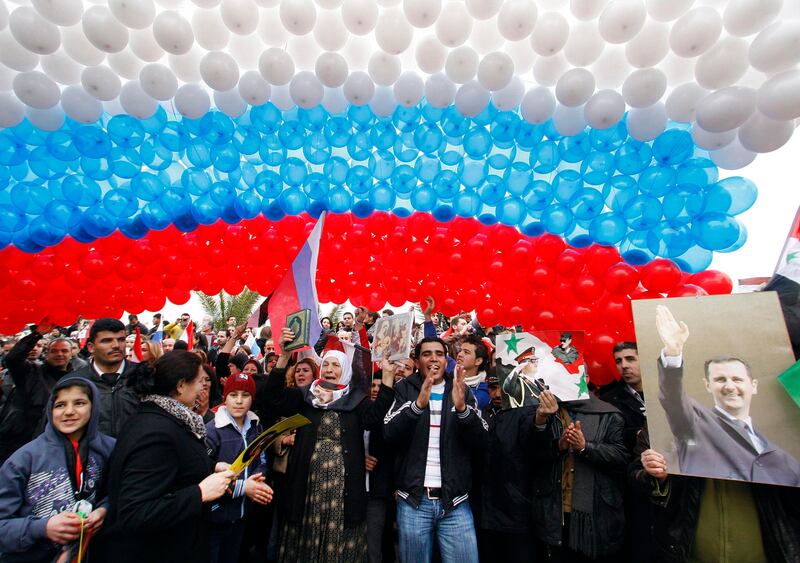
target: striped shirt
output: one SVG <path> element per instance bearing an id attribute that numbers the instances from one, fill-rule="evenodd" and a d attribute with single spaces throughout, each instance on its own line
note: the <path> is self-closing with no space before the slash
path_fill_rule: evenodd
<path id="1" fill-rule="evenodd" d="M 441 487 L 440 431 L 441 427 L 442 409 L 445 386 L 444 380 L 442 383 L 432 386 L 429 402 L 430 424 L 426 469 L 424 481 L 424 486 L 437 488 Z"/>

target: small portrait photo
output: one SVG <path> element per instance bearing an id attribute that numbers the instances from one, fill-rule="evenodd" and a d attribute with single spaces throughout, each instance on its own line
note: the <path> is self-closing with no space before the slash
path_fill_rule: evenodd
<path id="1" fill-rule="evenodd" d="M 742 294 L 633 301 L 633 309 L 646 406 L 651 448 L 665 455 L 669 473 L 800 487 L 800 442 L 797 438 L 800 427 L 800 411 L 777 378 L 795 362 L 778 299 L 774 291 Z"/>
<path id="2" fill-rule="evenodd" d="M 409 357 L 412 345 L 412 329 L 414 317 L 412 312 L 408 312 L 379 318 L 374 325 L 372 346 L 372 361 L 379 362 L 389 353 L 389 360 L 403 360 Z"/>

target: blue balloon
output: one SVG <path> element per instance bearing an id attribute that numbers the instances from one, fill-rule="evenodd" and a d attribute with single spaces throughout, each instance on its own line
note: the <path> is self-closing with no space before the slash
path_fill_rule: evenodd
<path id="1" fill-rule="evenodd" d="M 454 199 L 453 204 L 456 214 L 462 217 L 476 217 L 482 208 L 481 200 L 475 192 L 471 190 L 466 190 L 457 194 Z"/>
<path id="2" fill-rule="evenodd" d="M 127 179 L 131 179 L 140 173 L 142 168 L 142 162 L 140 154 L 133 149 L 124 150 L 118 147 L 111 150 L 111 156 L 114 162 L 114 173 L 118 178 Z"/>
<path id="3" fill-rule="evenodd" d="M 95 204 L 84 212 L 80 222 L 82 227 L 87 234 L 95 239 L 105 237 L 111 234 L 117 228 L 117 220 L 110 214 L 99 204 Z"/>
<path id="4" fill-rule="evenodd" d="M 337 186 L 331 189 L 325 198 L 328 210 L 334 213 L 344 213 L 348 211 L 352 204 L 352 196 L 344 188 Z"/>
<path id="5" fill-rule="evenodd" d="M 184 150 L 188 145 L 192 138 L 188 131 L 178 122 L 169 122 L 157 137 L 159 144 L 172 152 L 178 152 Z M 119 126 L 122 130 L 117 132 L 121 142 L 118 142 L 116 136 L 112 135 L 112 139 L 120 146 L 128 146 L 132 148 L 141 145 L 144 141 L 144 137 L 143 133 L 138 133 L 130 128 L 126 123 Z M 130 117 L 128 116 L 115 116 L 112 120 L 118 117 Z M 130 139 L 123 137 L 125 135 L 130 135 Z"/>
<path id="6" fill-rule="evenodd" d="M 574 170 L 568 169 L 562 171 L 557 174 L 553 182 L 553 187 L 555 198 L 562 203 L 568 203 L 576 193 L 584 187 L 579 173 Z"/>
<path id="7" fill-rule="evenodd" d="M 585 131 L 574 136 L 564 137 L 559 144 L 559 149 L 562 161 L 574 163 L 580 162 L 590 154 L 591 150 L 591 139 Z"/>
<path id="8" fill-rule="evenodd" d="M 131 180 L 131 187 L 136 196 L 141 199 L 148 201 L 153 201 L 159 198 L 166 188 L 158 176 L 148 173 L 143 173 Z"/>
<path id="9" fill-rule="evenodd" d="M 213 145 L 224 145 L 230 143 L 234 136 L 235 130 L 235 126 L 230 117 L 218 111 L 211 111 L 205 115 L 202 119 L 206 123 L 208 128 L 204 135 L 205 140 Z"/>
<path id="10" fill-rule="evenodd" d="M 391 183 L 396 193 L 402 197 L 410 195 L 413 189 L 418 183 L 415 172 L 410 166 L 403 164 L 395 168 L 391 177 Z"/>
<path id="11" fill-rule="evenodd" d="M 212 162 L 215 169 L 224 172 L 230 172 L 238 169 L 241 161 L 241 156 L 240 154 L 233 145 L 227 145 L 223 146 L 212 146 L 211 155 Z"/>
<path id="12" fill-rule="evenodd" d="M 142 220 L 145 225 L 152 230 L 162 230 L 169 226 L 171 222 L 170 216 L 166 212 L 162 206 L 157 202 L 148 202 L 144 207 L 141 214 Z"/>
<path id="13" fill-rule="evenodd" d="M 489 125 L 495 118 L 498 112 L 498 111 L 490 101 L 484 109 L 476 116 L 472 118 L 472 122 L 478 125 L 483 126 Z"/>
<path id="14" fill-rule="evenodd" d="M 113 165 L 113 161 L 106 158 L 90 159 L 83 156 L 80 160 L 80 166 L 85 175 L 97 181 L 107 180 L 113 176 L 114 172 Z"/>
<path id="15" fill-rule="evenodd" d="M 386 182 L 378 182 L 372 186 L 369 196 L 369 200 L 371 204 L 376 210 L 383 211 L 391 210 L 395 206 L 396 198 L 396 194 L 390 185 Z"/>
<path id="16" fill-rule="evenodd" d="M 693 244 L 693 240 L 690 228 L 684 224 L 674 222 L 664 221 L 654 227 L 648 232 L 647 239 L 647 247 L 653 254 L 671 259 L 676 258 L 684 254 Z"/>
<path id="17" fill-rule="evenodd" d="M 429 155 L 438 151 L 444 143 L 444 136 L 438 125 L 434 123 L 423 123 L 417 127 L 414 133 L 414 144 L 417 149 L 424 154 Z"/>
<path id="18" fill-rule="evenodd" d="M 54 225 L 48 222 L 45 217 L 41 216 L 33 219 L 28 227 L 28 235 L 31 241 L 43 249 L 47 247 L 53 246 L 61 242 L 65 237 L 67 233 L 65 228 Z"/>
<path id="19" fill-rule="evenodd" d="M 103 206 L 113 217 L 120 218 L 130 217 L 138 211 L 139 206 L 137 198 L 133 191 L 129 189 L 116 189 L 108 191 L 103 198 Z"/>
<path id="20" fill-rule="evenodd" d="M 280 170 L 281 179 L 289 186 L 298 186 L 302 185 L 306 178 L 308 173 L 307 166 L 301 159 L 294 157 L 290 157 L 281 165 Z"/>
<path id="21" fill-rule="evenodd" d="M 664 218 L 672 222 L 676 222 L 685 224 L 690 222 L 697 215 L 703 212 L 704 206 L 704 195 L 703 191 L 700 187 L 690 184 L 681 184 L 672 190 L 664 196 L 662 206 Z"/>
<path id="22" fill-rule="evenodd" d="M 677 173 L 676 184 L 691 184 L 702 187 L 717 182 L 719 175 L 719 170 L 710 159 L 704 158 L 693 158 L 686 161 L 677 167 Z"/>
<path id="23" fill-rule="evenodd" d="M 433 183 L 433 185 L 439 199 L 446 201 L 450 200 L 460 191 L 460 182 L 458 177 L 452 170 L 443 170 L 438 174 Z"/>
<path id="24" fill-rule="evenodd" d="M 615 212 L 621 213 L 628 202 L 636 196 L 638 192 L 638 188 L 636 180 L 629 176 L 618 175 L 613 177 L 603 186 L 603 194 L 606 206 Z"/>
<path id="25" fill-rule="evenodd" d="M 231 205 L 234 203 L 236 196 L 236 191 L 233 186 L 226 182 L 221 181 L 219 182 L 215 182 L 211 187 L 209 191 L 209 195 L 214 203 L 221 208 Z"/>
<path id="26" fill-rule="evenodd" d="M 353 214 L 357 217 L 362 218 L 366 218 L 370 216 L 375 210 L 371 203 L 367 200 L 362 199 L 354 203 L 352 210 Z"/>
<path id="27" fill-rule="evenodd" d="M 709 212 L 711 213 L 704 213 L 694 219 L 691 228 L 692 234 L 697 244 L 703 248 L 713 251 L 722 251 L 736 244 L 739 239 L 740 233 L 740 224 L 733 217 L 720 213 Z"/>
<path id="28" fill-rule="evenodd" d="M 26 228 L 12 235 L 12 242 L 17 248 L 27 253 L 37 253 L 44 250 L 44 246 L 38 244 L 34 241 L 28 228 Z"/>
<path id="29" fill-rule="evenodd" d="M 640 249 L 632 248 L 621 252 L 621 258 L 627 263 L 633 266 L 638 266 L 645 265 L 653 259 L 652 255 Z"/>
<path id="30" fill-rule="evenodd" d="M 662 207 L 660 201 L 655 198 L 644 195 L 640 195 L 630 200 L 624 207 L 623 212 L 626 221 L 630 228 L 636 231 L 645 231 L 653 227 L 661 221 L 662 215 Z"/>
<path id="31" fill-rule="evenodd" d="M 347 114 L 350 119 L 363 130 L 365 130 L 374 122 L 376 118 L 370 107 L 366 105 L 361 106 L 351 105 L 348 110 Z M 403 108 L 406 109 L 413 109 L 411 108 Z"/>
<path id="32" fill-rule="evenodd" d="M 518 149 L 526 151 L 530 151 L 540 143 L 544 134 L 541 126 L 521 121 L 516 131 L 515 139 Z"/>
<path id="33" fill-rule="evenodd" d="M 212 155 L 210 147 L 200 139 L 193 139 L 188 145 L 186 151 L 186 156 L 192 164 L 200 168 L 207 168 L 212 165 Z"/>
<path id="34" fill-rule="evenodd" d="M 602 195 L 598 190 L 590 188 L 583 188 L 573 195 L 569 202 L 569 206 L 572 210 L 576 220 L 581 221 L 592 220 L 602 213 L 604 208 L 604 200 Z"/>
<path id="35" fill-rule="evenodd" d="M 323 173 L 329 180 L 332 185 L 343 185 L 349 172 L 349 164 L 345 159 L 339 156 L 332 156 L 325 164 L 323 168 Z"/>
<path id="36" fill-rule="evenodd" d="M 367 167 L 360 165 L 351 167 L 346 180 L 346 184 L 352 193 L 362 195 L 367 194 L 372 186 L 374 180 L 372 175 Z"/>
<path id="37" fill-rule="evenodd" d="M 676 129 L 671 129 L 659 135 L 653 142 L 653 156 L 660 164 L 672 166 L 680 164 L 690 158 L 694 151 L 694 144 L 691 135 L 688 131 Z"/>
<path id="38" fill-rule="evenodd" d="M 681 270 L 688 273 L 695 273 L 706 270 L 711 264 L 713 257 L 713 253 L 709 250 L 697 246 L 693 246 L 685 253 L 682 256 L 672 259 Z"/>
<path id="39" fill-rule="evenodd" d="M 498 204 L 496 208 L 496 212 L 498 221 L 506 225 L 517 226 L 526 218 L 527 214 L 526 204 L 520 198 L 512 196 L 505 199 Z"/>
<path id="40" fill-rule="evenodd" d="M 629 140 L 616 151 L 616 165 L 619 172 L 625 175 L 633 175 L 640 172 L 650 165 L 652 158 L 652 151 L 649 144 L 634 140 Z"/>
<path id="41" fill-rule="evenodd" d="M 261 137 L 259 133 L 254 127 L 246 126 L 240 124 L 234 132 L 232 140 L 235 150 L 239 153 L 245 155 L 252 155 L 258 153 L 261 142 Z M 324 139 L 324 136 L 320 135 L 319 136 Z M 311 134 L 309 138 L 314 137 Z"/>
<path id="42" fill-rule="evenodd" d="M 127 237 L 133 239 L 140 239 L 147 235 L 149 231 L 142 221 L 141 216 L 137 216 L 131 218 L 120 220 L 118 229 Z M 195 221 L 193 230 L 197 227 L 197 222 Z"/>
<path id="43" fill-rule="evenodd" d="M 542 174 L 548 174 L 556 169 L 559 165 L 561 161 L 560 152 L 557 145 L 551 141 L 545 141 L 536 146 L 530 153 L 530 164 L 535 173 Z"/>
<path id="44" fill-rule="evenodd" d="M 568 235 L 574 227 L 574 218 L 569 208 L 563 205 L 555 204 L 544 209 L 542 213 L 541 220 L 546 230 L 550 233 L 560 235 Z"/>
<path id="45" fill-rule="evenodd" d="M 324 164 L 331 156 L 331 148 L 323 134 L 319 132 L 315 132 L 305 138 L 303 146 L 303 153 L 307 161 L 312 164 Z"/>
<path id="46" fill-rule="evenodd" d="M 468 158 L 466 158 L 459 167 L 457 172 L 460 177 L 460 180 L 463 186 L 474 189 L 480 187 L 486 180 L 485 161 Z"/>
<path id="47" fill-rule="evenodd" d="M 167 114 L 163 107 L 157 106 L 156 112 L 150 117 L 146 119 L 140 120 L 140 122 L 145 133 L 152 135 L 158 135 L 164 128 L 168 121 Z"/>
<path id="48" fill-rule="evenodd" d="M 589 236 L 593 241 L 603 245 L 616 245 L 623 239 L 627 231 L 627 225 L 624 219 L 615 213 L 603 213 L 594 218 L 591 222 L 589 228 Z M 574 246 L 574 239 L 572 242 Z"/>
<path id="49" fill-rule="evenodd" d="M 441 162 L 436 158 L 425 156 L 420 156 L 417 160 L 415 166 L 415 172 L 418 179 L 422 182 L 432 183 L 437 177 L 441 170 Z"/>
<path id="50" fill-rule="evenodd" d="M 332 117 L 326 124 L 324 131 L 326 139 L 331 146 L 340 148 L 347 146 L 350 139 L 352 128 L 352 123 L 347 119 L 343 117 Z"/>
<path id="51" fill-rule="evenodd" d="M 173 222 L 180 217 L 191 214 L 191 206 L 192 202 L 191 198 L 185 191 L 178 189 L 171 189 L 166 191 L 157 201 Z"/>
<path id="52" fill-rule="evenodd" d="M 446 136 L 453 138 L 459 138 L 464 136 L 470 128 L 470 120 L 461 115 L 454 106 L 450 105 L 445 111 L 441 121 L 442 128 Z"/>
<path id="53" fill-rule="evenodd" d="M 5 232 L 16 232 L 23 228 L 27 225 L 27 220 L 26 215 L 11 205 L 0 204 L 0 231 Z"/>
<path id="54" fill-rule="evenodd" d="M 591 152 L 583 161 L 580 168 L 581 174 L 585 183 L 593 185 L 605 184 L 613 175 L 616 169 L 616 164 L 614 155 L 607 152 Z"/>
<path id="55" fill-rule="evenodd" d="M 522 227 L 521 232 L 525 235 L 529 237 L 534 237 L 539 235 L 544 234 L 545 230 L 543 225 L 539 222 L 532 222 L 527 224 Z"/>
<path id="56" fill-rule="evenodd" d="M 72 135 L 63 131 L 55 131 L 47 137 L 46 146 L 48 153 L 60 161 L 71 162 L 79 159 L 79 154 L 74 144 Z M 2 137 L 0 137 L 0 144 L 2 144 Z"/>
<path id="57" fill-rule="evenodd" d="M 454 219 L 456 215 L 454 209 L 449 205 L 439 205 L 433 210 L 432 214 L 437 221 L 442 222 L 448 222 Z"/>
<path id="58" fill-rule="evenodd" d="M 212 180 L 205 170 L 195 167 L 185 169 L 181 177 L 181 184 L 190 194 L 199 196 L 208 192 L 212 184 Z"/>
<path id="59" fill-rule="evenodd" d="M 490 176 L 487 180 L 478 190 L 478 194 L 482 202 L 486 205 L 493 206 L 502 201 L 505 196 L 505 187 L 502 181 L 502 179 L 496 176 Z"/>
<path id="60" fill-rule="evenodd" d="M 255 184 L 255 188 L 264 198 L 271 199 L 277 198 L 283 188 L 283 181 L 277 173 L 271 170 L 264 170 L 257 175 Z M 210 185 L 208 189 L 210 190 Z"/>
<path id="61" fill-rule="evenodd" d="M 589 134 L 591 145 L 593 150 L 601 152 L 613 152 L 620 148 L 626 141 L 628 137 L 626 125 L 624 121 L 620 121 L 618 124 L 607 129 L 592 129 Z"/>
<path id="62" fill-rule="evenodd" d="M 270 102 L 263 105 L 251 107 L 250 112 L 251 123 L 261 132 L 267 134 L 277 133 L 280 127 L 283 117 L 279 109 Z"/>
<path id="63" fill-rule="evenodd" d="M 285 214 L 277 201 L 268 202 L 268 200 L 264 200 L 262 203 L 262 212 L 265 217 L 271 221 L 279 221 L 286 216 Z"/>
<path id="64" fill-rule="evenodd" d="M 393 124 L 390 120 L 380 120 L 375 123 L 370 130 L 370 140 L 373 147 L 378 150 L 388 150 L 392 148 L 397 138 L 397 132 Z"/>
<path id="65" fill-rule="evenodd" d="M 419 156 L 419 152 L 414 145 L 413 133 L 407 133 L 397 137 L 393 146 L 395 157 L 399 162 L 408 163 L 414 161 Z"/>
<path id="66" fill-rule="evenodd" d="M 649 167 L 640 173 L 638 184 L 639 190 L 654 197 L 663 197 L 675 184 L 675 172 L 671 167 L 656 165 Z"/>
<path id="67" fill-rule="evenodd" d="M 44 209 L 42 216 L 48 224 L 65 229 L 69 227 L 69 222 L 73 212 L 76 210 L 76 206 L 65 200 L 60 199 L 56 200 L 51 200 Z M 0 221 L 0 230 L 3 230 L 2 221 Z M 136 202 L 136 210 L 138 210 L 138 202 Z"/>
<path id="68" fill-rule="evenodd" d="M 309 109 L 297 108 L 299 121 L 308 132 L 321 132 L 325 123 L 329 116 L 328 112 L 321 106 L 317 106 Z"/>
<path id="69" fill-rule="evenodd" d="M 437 198 L 435 190 L 428 184 L 422 184 L 413 189 L 410 199 L 411 205 L 418 211 L 425 212 L 429 212 L 433 210 L 437 203 Z"/>
<path id="70" fill-rule="evenodd" d="M 14 166 L 23 162 L 28 158 L 28 150 L 26 144 L 21 140 L 9 133 L 0 134 L 0 165 L 7 166 Z"/>
<path id="71" fill-rule="evenodd" d="M 495 142 L 504 143 L 511 143 L 516 139 L 521 122 L 521 118 L 516 112 L 504 111 L 497 114 L 494 118 L 490 126 L 491 135 Z"/>
<path id="72" fill-rule="evenodd" d="M 308 199 L 305 193 L 302 189 L 295 187 L 290 187 L 283 191 L 278 199 L 278 202 L 282 210 L 288 215 L 298 215 L 307 209 Z"/>
<path id="73" fill-rule="evenodd" d="M 526 195 L 531 188 L 533 176 L 530 168 L 524 161 L 516 161 L 505 171 L 503 176 L 508 192 L 514 195 L 521 196 Z"/>
<path id="74" fill-rule="evenodd" d="M 757 187 L 753 182 L 745 178 L 738 176 L 733 176 L 721 180 L 707 189 L 707 206 L 709 205 L 709 193 L 718 189 L 726 193 L 730 203 L 726 212 L 731 215 L 738 215 L 749 209 L 755 202 L 757 198 Z M 707 207 L 708 212 L 716 209 Z"/>
<path id="75" fill-rule="evenodd" d="M 70 163 L 54 158 L 50 154 L 46 147 L 38 147 L 30 153 L 28 163 L 31 171 L 40 178 L 46 180 L 55 180 L 63 177 L 68 170 Z"/>
<path id="76" fill-rule="evenodd" d="M 531 189 L 525 199 L 525 203 L 529 211 L 534 212 L 543 210 L 549 206 L 553 199 L 553 190 L 551 185 L 542 180 L 536 180 L 531 184 Z"/>
<path id="77" fill-rule="evenodd" d="M 64 178 L 61 184 L 61 192 L 65 200 L 77 206 L 87 207 L 100 201 L 102 194 L 99 184 L 92 179 L 79 174 L 75 174 Z"/>
<path id="78" fill-rule="evenodd" d="M 347 147 L 348 153 L 353 160 L 358 161 L 363 161 L 368 159 L 372 150 L 372 143 L 367 132 L 360 131 L 354 133 L 350 138 Z"/>

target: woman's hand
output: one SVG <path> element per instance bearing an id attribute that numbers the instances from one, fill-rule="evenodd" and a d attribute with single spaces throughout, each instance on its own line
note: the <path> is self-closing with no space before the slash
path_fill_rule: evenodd
<path id="1" fill-rule="evenodd" d="M 103 507 L 100 507 L 91 512 L 86 519 L 85 522 L 86 529 L 94 533 L 98 531 L 102 528 L 107 513 L 107 509 Z"/>
<path id="2" fill-rule="evenodd" d="M 273 495 L 273 490 L 265 482 L 265 478 L 261 473 L 257 473 L 249 477 L 245 482 L 245 495 L 253 501 L 259 504 L 265 505 L 272 501 Z"/>
<path id="3" fill-rule="evenodd" d="M 48 539 L 55 543 L 64 545 L 73 541 L 79 538 L 81 526 L 81 516 L 73 512 L 62 512 L 48 519 L 45 532 Z"/>
<path id="4" fill-rule="evenodd" d="M 223 496 L 227 490 L 232 480 L 235 479 L 235 473 L 229 470 L 225 470 L 210 475 L 200 482 L 199 486 L 201 491 L 202 502 L 207 502 L 215 500 Z"/>
<path id="5" fill-rule="evenodd" d="M 214 469 L 215 473 L 217 473 L 229 470 L 231 466 L 232 465 L 226 462 L 217 462 Z"/>

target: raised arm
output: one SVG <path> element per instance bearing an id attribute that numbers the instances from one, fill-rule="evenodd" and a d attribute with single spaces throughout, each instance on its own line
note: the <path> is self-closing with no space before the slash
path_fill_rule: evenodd
<path id="1" fill-rule="evenodd" d="M 693 436 L 694 425 L 696 417 L 691 400 L 686 393 L 682 383 L 683 375 L 683 349 L 689 335 L 689 330 L 685 323 L 677 321 L 667 307 L 659 305 L 656 310 L 656 325 L 659 336 L 664 346 L 662 356 L 658 359 L 659 381 L 659 401 L 664 409 L 669 425 L 674 436 L 679 439 L 687 439 Z"/>

